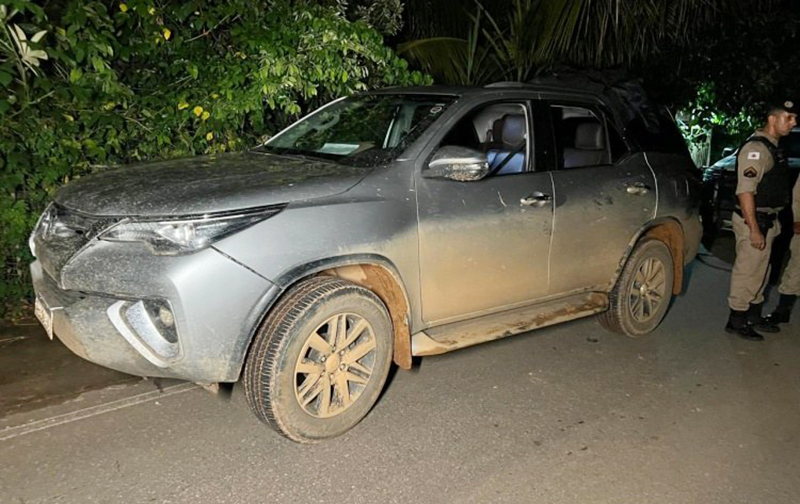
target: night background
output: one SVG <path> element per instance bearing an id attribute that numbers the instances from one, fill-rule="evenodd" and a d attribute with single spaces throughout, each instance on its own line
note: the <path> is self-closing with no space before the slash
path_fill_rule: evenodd
<path id="1" fill-rule="evenodd" d="M 698 166 L 717 160 L 723 148 L 736 145 L 754 128 L 754 117 L 763 101 L 794 99 L 799 55 L 800 4 L 790 0 L 665 0 L 629 1 L 551 0 L 470 1 L 400 0 L 320 2 L 151 2 L 18 1 L 4 2 L 0 17 L 4 29 L 0 42 L 0 192 L 0 254 L 3 258 L 0 287 L 3 310 L 20 311 L 19 301 L 29 298 L 27 237 L 46 201 L 60 185 L 79 175 L 127 162 L 243 149 L 274 133 L 298 117 L 337 96 L 388 85 L 435 84 L 483 85 L 500 81 L 525 81 L 535 77 L 583 69 L 622 71 L 642 80 L 651 94 L 675 113 Z"/>
<path id="2" fill-rule="evenodd" d="M 800 0 L 193 0 L 0 0 L 0 503 L 53 503 L 622 504 L 787 504 L 800 496 L 800 313 L 758 344 L 725 332 L 736 237 L 729 229 L 737 180 L 730 153 L 763 123 L 766 103 L 800 102 Z M 483 86 L 579 74 L 616 83 L 633 79 L 670 113 L 687 144 L 690 162 L 670 121 L 671 153 L 626 143 L 610 122 L 608 150 L 577 145 L 577 130 L 608 114 L 585 99 L 577 105 L 502 86 L 460 95 L 424 93 L 421 124 L 441 123 L 442 103 L 457 109 L 449 134 L 465 124 L 474 136 L 461 144 L 429 141 L 430 155 L 395 159 L 395 148 L 378 150 L 394 159 L 391 169 L 366 157 L 368 168 L 328 162 L 341 149 L 381 146 L 399 115 L 396 99 L 375 93 L 372 108 L 354 107 L 308 134 L 309 151 L 292 151 L 289 131 L 285 152 L 215 156 L 253 148 L 301 117 L 339 97 L 391 86 Z M 340 413 L 312 419 L 309 412 L 286 417 L 337 431 L 319 444 L 297 444 L 283 438 L 274 403 L 331 406 L 331 386 L 339 390 Z M 206 222 L 242 225 L 193 243 L 199 247 L 161 256 L 142 229 L 191 230 Z M 42 266 L 48 255 L 69 261 L 91 249 L 90 240 L 102 245 L 81 260 L 83 284 L 59 285 Z M 794 225 L 787 207 L 766 292 L 765 314 L 777 304 L 777 285 Z M 52 204 L 30 246 L 31 231 L 60 188 L 80 178 L 66 212 Z M 502 151 L 527 174 L 495 178 L 486 160 Z M 364 416 L 336 416 L 360 400 L 346 400 L 353 384 L 371 384 Z M 566 168 L 566 149 L 610 158 Z M 155 172 L 115 172 L 121 165 L 165 159 Z M 422 304 L 436 298 L 456 315 L 424 316 Z M 794 171 L 800 162 L 800 128 L 793 129 L 788 157 Z M 453 146 L 443 164 L 462 171 L 436 173 L 430 160 Z M 606 284 L 583 282 L 608 257 Z M 154 359 L 142 335 L 161 340 L 164 360 Z M 504 141 L 516 115 L 524 140 Z M 649 309 L 642 325 L 621 324 L 635 318 L 646 297 Z M 105 233 L 122 222 L 129 236 L 119 241 Z M 337 121 L 348 126 L 344 144 L 333 135 Z M 180 375 L 183 366 L 225 374 Z M 481 151 L 468 148 L 482 123 Z M 119 202 L 94 216 L 85 208 Z M 352 320 L 359 312 L 381 331 Z M 553 135 L 570 118 L 569 135 Z M 200 202 L 203 209 L 185 213 L 186 204 Z M 430 267 L 421 266 L 425 239 Z"/>

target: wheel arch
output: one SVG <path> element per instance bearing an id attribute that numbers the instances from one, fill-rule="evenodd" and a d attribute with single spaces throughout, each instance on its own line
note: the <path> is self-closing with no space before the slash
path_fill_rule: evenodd
<path id="1" fill-rule="evenodd" d="M 332 257 L 294 267 L 275 279 L 277 294 L 268 297 L 261 302 L 245 345 L 237 363 L 239 376 L 256 334 L 273 307 L 292 286 L 307 278 L 322 275 L 337 277 L 369 289 L 379 297 L 389 311 L 393 327 L 393 360 L 401 368 L 410 369 L 412 363 L 410 329 L 410 304 L 405 284 L 397 269 L 390 260 L 382 256 L 372 254 Z"/>
<path id="2" fill-rule="evenodd" d="M 650 222 L 641 228 L 632 238 L 616 271 L 611 286 L 616 284 L 637 243 L 646 238 L 652 238 L 663 242 L 670 250 L 673 261 L 673 295 L 679 295 L 683 289 L 685 246 L 685 237 L 682 225 L 678 220 L 670 217 L 666 217 Z"/>

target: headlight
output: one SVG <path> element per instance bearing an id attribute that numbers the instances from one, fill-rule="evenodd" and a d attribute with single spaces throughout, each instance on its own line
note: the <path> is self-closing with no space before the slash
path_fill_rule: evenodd
<path id="1" fill-rule="evenodd" d="M 254 210 L 222 214 L 212 214 L 194 217 L 183 217 L 172 220 L 141 220 L 125 219 L 101 233 L 98 238 L 102 240 L 124 242 L 140 242 L 148 244 L 157 255 L 173 255 L 196 251 L 206 247 L 216 241 L 270 217 L 281 211 L 284 207 L 271 207 Z"/>
<path id="2" fill-rule="evenodd" d="M 36 256 L 35 236 L 41 225 L 43 220 L 48 219 L 52 219 L 51 212 L 53 205 L 51 202 L 45 209 L 39 217 L 36 224 L 33 228 L 28 240 L 29 250 L 35 259 Z"/>

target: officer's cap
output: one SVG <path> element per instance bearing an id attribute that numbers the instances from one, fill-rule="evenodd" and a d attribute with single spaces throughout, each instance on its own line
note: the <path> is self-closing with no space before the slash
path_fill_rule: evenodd
<path id="1" fill-rule="evenodd" d="M 800 108 L 796 102 L 789 100 L 781 101 L 770 102 L 767 107 L 767 115 L 772 115 L 781 112 L 786 112 L 794 114 L 798 114 Z"/>

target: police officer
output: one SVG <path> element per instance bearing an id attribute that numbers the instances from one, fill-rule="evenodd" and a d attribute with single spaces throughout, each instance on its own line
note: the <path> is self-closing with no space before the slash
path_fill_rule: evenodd
<path id="1" fill-rule="evenodd" d="M 736 239 L 736 257 L 731 277 L 730 293 L 728 299 L 731 311 L 725 330 L 748 340 L 763 341 L 763 337 L 757 330 L 764 332 L 779 332 L 778 326 L 762 317 L 762 308 L 769 269 L 769 262 L 772 242 L 780 232 L 780 225 L 777 219 L 778 211 L 791 203 L 791 173 L 786 159 L 778 145 L 779 139 L 787 135 L 796 124 L 797 114 L 794 103 L 788 101 L 778 105 L 768 106 L 766 122 L 763 127 L 755 132 L 740 148 L 736 159 L 737 185 L 736 193 L 738 202 L 733 217 L 733 228 Z"/>
<path id="2" fill-rule="evenodd" d="M 800 292 L 800 178 L 798 178 L 793 191 L 793 200 L 792 204 L 793 220 L 793 229 L 794 235 L 791 241 L 790 248 L 790 259 L 783 273 L 778 289 L 780 296 L 778 305 L 774 311 L 767 317 L 769 322 L 774 324 L 785 323 L 789 322 L 792 309 Z"/>

